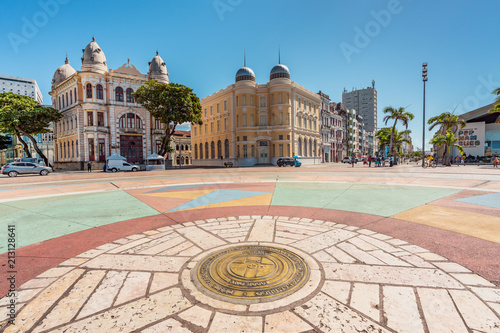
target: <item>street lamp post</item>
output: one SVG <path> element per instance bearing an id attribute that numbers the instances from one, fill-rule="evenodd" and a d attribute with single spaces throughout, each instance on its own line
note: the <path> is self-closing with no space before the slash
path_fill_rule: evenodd
<path id="1" fill-rule="evenodd" d="M 425 128 L 426 124 L 425 119 L 425 84 L 428 79 L 427 76 L 427 62 L 426 62 L 422 64 L 423 70 L 422 68 L 423 86 L 423 125 L 422 146 L 422 167 L 426 166 L 425 165 Z"/>

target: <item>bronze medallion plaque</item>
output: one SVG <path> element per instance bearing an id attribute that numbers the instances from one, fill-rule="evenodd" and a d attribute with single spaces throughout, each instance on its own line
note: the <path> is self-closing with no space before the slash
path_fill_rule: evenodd
<path id="1" fill-rule="evenodd" d="M 200 283 L 210 291 L 218 295 L 235 298 L 246 299 L 274 298 L 286 295 L 300 288 L 307 279 L 309 273 L 308 267 L 303 258 L 292 252 L 284 249 L 270 246 L 248 245 L 244 246 L 237 246 L 219 251 L 209 256 L 200 262 L 197 268 L 197 277 Z"/>

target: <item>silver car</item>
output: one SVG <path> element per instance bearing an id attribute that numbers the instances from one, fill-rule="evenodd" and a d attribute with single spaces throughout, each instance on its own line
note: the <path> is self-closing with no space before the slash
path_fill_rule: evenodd
<path id="1" fill-rule="evenodd" d="M 52 172 L 52 168 L 44 166 L 29 162 L 15 162 L 4 165 L 1 170 L 2 174 L 6 174 L 10 177 L 15 177 L 19 174 L 39 174 L 45 176 Z"/>

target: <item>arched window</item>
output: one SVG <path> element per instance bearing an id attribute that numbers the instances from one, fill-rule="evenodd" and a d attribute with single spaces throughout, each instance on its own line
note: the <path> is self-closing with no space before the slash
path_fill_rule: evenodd
<path id="1" fill-rule="evenodd" d="M 195 143 L 194 148 L 194 158 L 197 159 L 198 159 L 198 147 Z"/>
<path id="2" fill-rule="evenodd" d="M 201 142 L 199 145 L 199 147 L 200 157 L 198 158 L 203 159 L 203 146 Z"/>
<path id="3" fill-rule="evenodd" d="M 71 157 L 73 158 L 75 157 L 74 154 L 75 153 L 74 148 L 75 148 L 74 145 L 74 141 L 72 141 L 71 146 Z"/>
<path id="4" fill-rule="evenodd" d="M 140 117 L 132 113 L 127 113 L 127 114 L 120 117 L 119 122 L 119 127 L 122 128 L 142 128 L 142 121 Z"/>
<path id="5" fill-rule="evenodd" d="M 177 143 L 176 147 L 176 151 L 179 151 L 179 145 Z"/>
<path id="6" fill-rule="evenodd" d="M 102 100 L 103 98 L 103 86 L 101 84 L 97 84 L 96 87 L 96 98 Z"/>
<path id="7" fill-rule="evenodd" d="M 188 165 L 189 164 L 189 160 L 188 156 L 185 156 L 185 163 L 183 164 Z"/>
<path id="8" fill-rule="evenodd" d="M 77 103 L 77 90 L 78 89 L 74 88 L 74 95 L 75 103 Z"/>
<path id="9" fill-rule="evenodd" d="M 307 138 L 304 138 L 304 149 L 303 156 L 308 156 L 307 145 L 308 145 L 307 140 Z"/>
<path id="10" fill-rule="evenodd" d="M 62 160 L 63 156 L 63 152 L 62 143 L 60 143 L 59 146 L 59 156 Z"/>
<path id="11" fill-rule="evenodd" d="M 86 86 L 86 92 L 87 98 L 92 98 L 92 86 L 89 82 Z"/>
<path id="12" fill-rule="evenodd" d="M 70 95 L 69 93 L 70 99 L 70 105 L 74 104 L 73 103 L 73 92 L 74 91 L 70 90 Z"/>
<path id="13" fill-rule="evenodd" d="M 78 141 L 77 139 L 75 144 L 76 152 L 76 157 L 80 156 L 79 155 L 78 150 Z"/>
<path id="14" fill-rule="evenodd" d="M 68 96 L 68 92 L 66 92 L 66 105 L 69 106 L 70 105 Z"/>
<path id="15" fill-rule="evenodd" d="M 217 145 L 217 158 L 222 158 L 222 144 L 221 140 L 218 140 Z"/>
<path id="16" fill-rule="evenodd" d="M 67 155 L 65 154 L 67 153 L 66 148 L 66 143 L 65 141 L 63 147 L 64 145 L 64 153 L 63 157 L 66 158 Z"/>
<path id="17" fill-rule="evenodd" d="M 130 103 L 133 103 L 134 101 L 134 97 L 132 96 L 133 90 L 134 89 L 128 88 L 126 91 L 126 101 Z"/>
<path id="18" fill-rule="evenodd" d="M 211 150 L 211 155 L 210 153 L 211 159 L 215 159 L 215 143 L 216 142 L 212 141 L 210 146 Z"/>
<path id="19" fill-rule="evenodd" d="M 224 152 L 225 158 L 229 158 L 229 141 L 227 138 L 224 143 Z"/>
<path id="20" fill-rule="evenodd" d="M 115 91 L 115 100 L 119 102 L 123 102 L 124 101 L 123 90 L 121 87 L 117 87 Z"/>
<path id="21" fill-rule="evenodd" d="M 209 146 L 208 142 L 205 142 L 205 159 L 208 159 L 209 157 Z"/>
<path id="22" fill-rule="evenodd" d="M 58 109 L 62 109 L 61 98 L 59 95 L 58 100 Z"/>
<path id="23" fill-rule="evenodd" d="M 300 137 L 298 140 L 298 154 L 301 155 L 302 155 L 302 140 Z"/>

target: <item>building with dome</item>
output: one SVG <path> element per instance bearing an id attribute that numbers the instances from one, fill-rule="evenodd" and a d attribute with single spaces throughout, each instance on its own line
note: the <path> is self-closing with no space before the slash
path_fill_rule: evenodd
<path id="1" fill-rule="evenodd" d="M 237 166 L 251 166 L 261 164 L 275 164 L 279 157 L 303 156 L 302 162 L 307 164 L 320 163 L 321 158 L 320 113 L 321 98 L 317 94 L 291 81 L 289 68 L 280 62 L 270 70 L 269 83 L 257 84 L 254 71 L 246 65 L 246 60 L 244 66 L 236 72 L 235 83 L 201 100 L 203 125 L 193 125 L 191 129 L 193 164 L 201 166 L 219 166 L 226 162 L 232 162 Z"/>
<path id="2" fill-rule="evenodd" d="M 56 168 L 73 170 L 82 169 L 85 163 L 89 161 L 93 163 L 95 168 L 102 168 L 107 156 L 117 153 L 123 156 L 131 163 L 140 163 L 148 156 L 158 151 L 164 128 L 160 121 L 153 118 L 148 111 L 135 102 L 132 93 L 151 78 L 162 82 L 169 83 L 167 68 L 164 61 L 157 52 L 149 64 L 149 74 L 142 74 L 129 61 L 117 69 L 109 69 L 104 52 L 93 38 L 83 51 L 80 70 L 74 70 L 67 57 L 64 64 L 55 71 L 52 82 L 52 105 L 62 113 L 63 117 L 54 127 L 56 142 Z"/>

